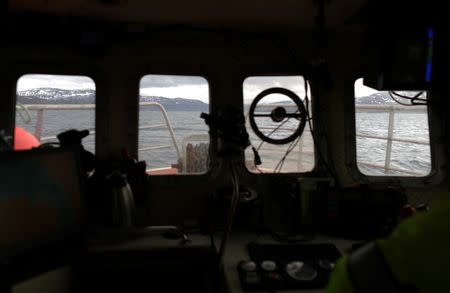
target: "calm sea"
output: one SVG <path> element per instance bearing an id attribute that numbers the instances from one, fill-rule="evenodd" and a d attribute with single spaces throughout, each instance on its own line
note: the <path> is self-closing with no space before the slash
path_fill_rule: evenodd
<path id="1" fill-rule="evenodd" d="M 425 144 L 414 144 L 404 141 L 393 141 L 390 166 L 396 169 L 412 170 L 424 175 L 430 171 L 431 166 L 427 117 L 426 113 L 408 113 L 396 112 L 394 122 L 394 138 L 405 140 L 419 140 Z M 148 168 L 163 168 L 177 163 L 178 157 L 170 133 L 166 127 L 140 129 L 139 134 L 139 148 L 152 148 L 139 152 L 139 160 L 146 160 Z M 208 129 L 199 112 L 185 111 L 168 111 L 169 118 L 180 152 L 183 153 L 187 144 L 194 143 L 208 142 Z M 68 129 L 94 129 L 94 110 L 45 110 L 44 115 L 44 123 L 41 138 L 53 136 Z M 374 164 L 385 166 L 387 140 L 363 137 L 357 137 L 357 152 L 358 166 L 363 173 L 370 174 L 383 174 L 384 169 L 372 166 Z M 283 164 L 283 171 L 289 171 L 294 172 L 311 170 L 314 166 L 313 141 L 307 126 L 301 140 L 292 149 Z M 364 136 L 379 137 L 386 137 L 388 133 L 388 125 L 389 117 L 387 113 L 356 113 L 357 133 Z M 260 149 L 260 153 L 263 163 L 261 169 L 274 170 L 291 145 L 278 146 L 263 144 Z M 160 125 L 165 123 L 162 114 L 157 111 L 141 110 L 140 115 L 140 127 Z M 34 134 L 36 129 L 36 111 L 30 111 L 31 121 L 28 125 L 17 115 L 17 125 L 22 127 Z M 292 133 L 290 129 L 297 126 L 295 121 L 289 121 L 275 135 L 279 137 L 284 137 Z M 82 141 L 86 149 L 94 152 L 94 136 L 90 136 Z M 252 144 L 257 148 L 260 144 L 260 140 L 250 131 Z M 246 153 L 246 161 L 253 162 L 253 153 L 249 147 Z M 262 126 L 268 128 L 262 131 L 270 134 L 271 123 L 267 123 Z M 370 162 L 371 166 L 365 164 Z M 397 174 L 394 170 L 390 172 Z"/>

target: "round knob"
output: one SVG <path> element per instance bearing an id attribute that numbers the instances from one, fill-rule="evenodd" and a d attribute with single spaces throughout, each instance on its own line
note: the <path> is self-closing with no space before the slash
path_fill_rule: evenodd
<path id="1" fill-rule="evenodd" d="M 275 271 L 277 268 L 277 266 L 275 262 L 273 261 L 267 260 L 262 262 L 261 261 L 261 265 L 260 263 L 262 269 L 266 271 Z"/>
<path id="2" fill-rule="evenodd" d="M 317 276 L 317 270 L 310 265 L 300 261 L 296 261 L 294 262 L 288 263 L 286 266 L 286 271 L 289 276 L 294 279 L 300 281 L 310 281 L 314 280 Z"/>

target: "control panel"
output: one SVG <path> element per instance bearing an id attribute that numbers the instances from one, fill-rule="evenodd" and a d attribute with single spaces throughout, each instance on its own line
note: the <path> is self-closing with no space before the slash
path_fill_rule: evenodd
<path id="1" fill-rule="evenodd" d="M 247 291 L 266 290 L 283 290 L 323 288 L 327 285 L 329 277 L 334 268 L 336 261 L 341 255 L 336 247 L 332 244 L 282 244 L 278 245 L 268 244 L 250 244 L 248 247 L 250 259 L 240 261 L 237 266 L 238 273 L 242 288 Z"/>

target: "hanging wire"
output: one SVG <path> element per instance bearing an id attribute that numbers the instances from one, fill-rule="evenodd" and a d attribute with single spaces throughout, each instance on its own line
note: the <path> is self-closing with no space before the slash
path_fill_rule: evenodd
<path id="1" fill-rule="evenodd" d="M 223 267 L 223 260 L 228 239 L 232 229 L 233 220 L 236 212 L 237 207 L 239 200 L 239 185 L 237 173 L 235 163 L 231 160 L 229 161 L 231 173 L 231 181 L 233 189 L 233 192 L 231 196 L 231 200 L 227 222 L 224 233 L 222 239 L 219 252 L 219 263 L 220 267 Z"/>
<path id="2" fill-rule="evenodd" d="M 285 154 L 276 166 L 274 170 L 274 173 L 280 173 L 284 164 L 285 161 L 287 157 L 292 151 L 296 146 L 299 142 L 301 137 L 300 135 L 296 140 L 291 143 L 287 150 Z"/>
<path id="3" fill-rule="evenodd" d="M 265 142 L 263 139 L 255 150 L 253 144 L 252 147 L 254 154 L 255 168 L 260 172 L 258 173 L 262 173 L 264 172 L 260 169 L 258 167 L 256 162 L 257 162 L 261 163 L 261 159 L 258 152 L 262 146 Z M 281 123 L 268 134 L 267 137 L 270 137 L 276 131 L 288 122 L 291 118 L 292 117 L 289 117 Z M 294 113 L 294 114 L 299 112 L 299 109 L 297 109 Z M 273 171 L 276 172 L 276 169 Z M 293 141 L 291 144 L 294 143 Z"/>
<path id="4" fill-rule="evenodd" d="M 274 172 L 275 173 L 276 173 L 278 169 L 278 173 L 280 173 L 287 157 L 293 150 L 299 142 L 301 137 L 300 135 L 296 140 L 292 142 L 290 146 L 288 147 L 285 154 L 275 167 Z M 306 121 L 307 121 L 310 128 L 311 133 L 312 133 L 312 129 L 311 124 L 312 117 L 310 116 L 309 107 L 309 103 L 308 92 L 307 94 L 308 88 L 307 81 L 304 77 L 305 91 L 305 96 L 304 101 L 305 101 Z M 298 111 L 299 110 L 295 111 L 298 112 Z"/>
<path id="5" fill-rule="evenodd" d="M 395 98 L 393 94 L 390 91 L 389 94 L 392 100 L 393 100 L 398 104 L 405 106 L 414 106 L 413 104 L 409 103 L 405 103 L 401 102 Z"/>
<path id="6" fill-rule="evenodd" d="M 391 93 L 397 96 L 405 99 L 409 99 L 413 101 L 417 100 L 425 102 L 427 102 L 427 99 L 422 98 L 418 98 L 422 95 L 423 95 L 424 91 L 421 91 L 416 94 L 412 97 L 405 95 L 399 93 L 394 91 L 391 91 Z"/>
<path id="7" fill-rule="evenodd" d="M 313 142 L 313 143 L 319 154 L 325 166 L 329 172 L 331 176 L 335 179 L 335 182 L 338 182 L 335 173 L 331 168 L 326 159 L 320 147 L 317 142 L 317 139 L 313 130 L 311 122 L 312 118 L 309 111 L 308 107 L 307 106 L 306 111 L 307 121 L 309 126 L 311 135 Z M 308 80 L 306 77 L 305 80 L 304 84 L 305 90 L 305 96 L 306 104 L 308 104 Z"/>
<path id="8" fill-rule="evenodd" d="M 392 99 L 397 103 L 404 106 L 413 106 L 424 105 L 428 105 L 428 100 L 423 98 L 419 98 L 424 92 L 425 91 L 420 91 L 420 92 L 416 94 L 412 97 L 405 95 L 400 94 L 394 91 L 390 91 L 388 92 L 391 98 Z M 400 101 L 396 98 L 394 97 L 402 98 L 410 101 L 410 103 L 404 103 Z"/>
<path id="9" fill-rule="evenodd" d="M 336 179 L 335 172 L 331 168 L 326 159 L 319 145 L 318 145 L 316 136 L 313 130 L 312 124 L 311 122 L 313 118 L 310 113 L 309 106 L 309 97 L 308 93 L 309 89 L 308 80 L 305 76 L 304 81 L 305 100 L 306 116 L 306 120 L 310 129 L 311 136 L 313 141 L 313 143 L 319 154 L 325 166 L 329 172 L 332 177 Z M 274 172 L 281 172 L 282 168 L 287 157 L 292 151 L 300 140 L 300 136 L 297 140 L 291 143 L 282 159 L 279 161 L 274 170 Z M 269 134 L 270 135 L 282 126 L 280 125 Z"/>
<path id="10" fill-rule="evenodd" d="M 295 141 L 291 142 L 282 158 L 280 160 L 275 167 L 273 172 L 276 173 L 280 173 L 287 157 L 293 150 L 299 142 L 301 136 L 299 136 Z M 306 120 L 309 124 L 311 130 L 310 120 L 312 120 L 308 113 L 309 113 L 309 100 L 306 91 L 308 89 L 306 86 L 305 91 L 305 105 L 307 117 Z M 267 137 L 269 137 L 285 124 L 292 118 L 290 117 L 289 117 L 281 123 L 268 134 Z M 265 141 L 261 141 L 257 148 L 256 147 L 256 151 L 259 151 Z M 294 114 L 299 112 L 298 108 L 294 113 Z M 261 174 L 262 172 L 258 167 L 257 169 Z M 306 83 L 306 81 L 304 78 L 304 82 Z"/>
<path id="11" fill-rule="evenodd" d="M 292 118 L 290 117 L 289 117 L 281 123 L 268 134 L 267 137 L 269 137 L 276 131 L 289 121 Z M 259 151 L 261 147 L 265 142 L 263 139 L 260 144 L 258 146 L 256 150 Z M 299 109 L 297 109 L 293 114 L 297 113 L 298 111 L 299 113 Z"/>
<path id="12" fill-rule="evenodd" d="M 258 151 L 253 145 L 254 144 L 251 144 L 251 148 L 253 152 L 254 156 L 254 164 L 257 171 L 259 171 L 259 173 L 263 173 L 261 169 L 259 169 L 258 165 L 262 164 L 262 161 Z"/>

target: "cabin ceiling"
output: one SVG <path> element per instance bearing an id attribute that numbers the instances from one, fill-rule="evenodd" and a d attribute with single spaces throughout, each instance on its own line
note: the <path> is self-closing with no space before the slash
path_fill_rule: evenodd
<path id="1" fill-rule="evenodd" d="M 54 14 L 62 16 L 82 16 L 93 17 L 113 21 L 135 22 L 140 23 L 162 25 L 167 24 L 200 25 L 228 27 L 273 27 L 310 28 L 315 26 L 319 0 L 213 0 L 192 0 L 188 1 L 170 0 L 42 0 L 9 0 L 9 10 L 15 12 L 34 12 Z M 347 25 L 363 6 L 366 0 L 324 0 L 325 6 L 326 27 L 338 27 Z"/>

